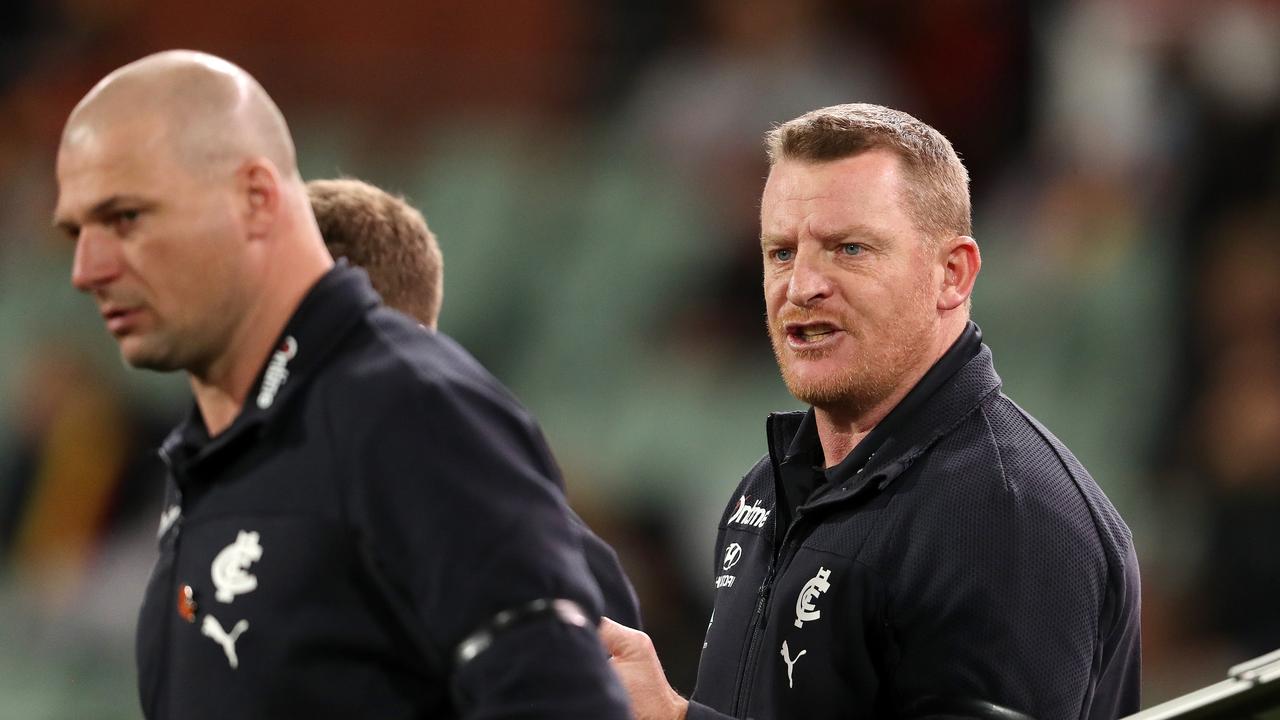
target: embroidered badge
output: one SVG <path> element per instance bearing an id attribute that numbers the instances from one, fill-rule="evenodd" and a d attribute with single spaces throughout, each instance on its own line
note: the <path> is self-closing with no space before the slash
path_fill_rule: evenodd
<path id="1" fill-rule="evenodd" d="M 194 589 L 190 585 L 184 584 L 179 589 L 177 599 L 177 612 L 187 623 L 193 623 L 195 619 L 198 607 L 195 597 Z"/>
<path id="2" fill-rule="evenodd" d="M 815 621 L 821 617 L 821 611 L 816 609 L 814 603 L 818 596 L 826 592 L 830 588 L 829 578 L 832 571 L 820 567 L 815 576 L 806 582 L 797 599 L 795 627 L 802 628 L 804 623 Z"/>
<path id="3" fill-rule="evenodd" d="M 742 553 L 742 548 L 740 544 L 736 543 L 731 543 L 726 550 L 722 565 L 722 569 L 726 571 L 730 570 L 740 560 Z"/>
<path id="4" fill-rule="evenodd" d="M 236 648 L 237 639 L 249 628 L 249 621 L 243 619 L 237 622 L 230 633 L 226 632 L 218 621 L 210 614 L 206 614 L 201 627 L 202 634 L 212 639 L 222 647 L 232 670 L 238 668 L 238 658 Z"/>
<path id="5" fill-rule="evenodd" d="M 781 655 L 787 666 L 788 684 L 789 688 L 793 688 L 793 669 L 794 665 L 803 655 L 807 653 L 807 650 L 802 650 L 793 658 L 790 657 L 788 643 L 784 641 L 781 648 Z"/>
<path id="6" fill-rule="evenodd" d="M 727 571 L 736 565 L 741 558 L 743 550 L 740 544 L 736 543 L 732 543 L 727 547 L 722 564 L 722 568 L 726 573 L 721 575 L 716 578 L 715 583 L 716 588 L 721 588 L 732 587 L 737 576 L 727 574 Z"/>
<path id="7" fill-rule="evenodd" d="M 213 561 L 211 568 L 212 580 L 216 588 L 215 598 L 224 603 L 231 603 L 237 595 L 251 592 L 257 588 L 257 577 L 247 572 L 247 568 L 262 557 L 263 549 L 259 542 L 259 533 L 241 530 L 238 535 L 236 541 L 220 551 Z"/>

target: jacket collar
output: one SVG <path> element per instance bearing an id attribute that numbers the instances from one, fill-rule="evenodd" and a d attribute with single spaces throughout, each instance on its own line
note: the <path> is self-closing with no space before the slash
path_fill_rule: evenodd
<path id="1" fill-rule="evenodd" d="M 911 400 L 907 416 L 896 418 L 891 430 L 861 468 L 838 466 L 846 474 L 833 477 L 826 486 L 799 507 L 805 512 L 842 502 L 865 491 L 884 489 L 911 466 L 914 461 L 943 436 L 949 433 L 989 395 L 999 389 L 1001 382 L 994 368 L 990 348 L 981 342 L 980 331 L 971 323 L 970 328 L 978 333 L 979 350 L 925 398 L 904 397 L 904 406 Z M 805 412 L 776 413 L 769 416 L 767 427 L 770 457 L 776 477 L 781 477 L 780 466 L 790 452 L 796 452 L 793 443 L 805 422 L 812 423 L 813 408 Z"/>
<path id="2" fill-rule="evenodd" d="M 256 378 L 237 417 L 226 431 L 210 439 L 198 408 L 193 401 L 184 421 L 171 431 L 162 444 L 160 454 L 171 467 L 176 463 L 194 466 L 249 437 L 256 437 L 266 430 L 307 383 L 325 364 L 328 357 L 358 320 L 381 301 L 363 270 L 350 267 L 345 260 L 339 260 L 335 266 L 317 281 L 298 306 L 275 343 L 275 349 L 265 361 Z"/>

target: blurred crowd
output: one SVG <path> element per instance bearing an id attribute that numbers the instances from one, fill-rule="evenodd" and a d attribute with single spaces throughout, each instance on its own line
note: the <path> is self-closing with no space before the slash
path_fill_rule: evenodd
<path id="1" fill-rule="evenodd" d="M 1011 0 L 651 0 L 526 0 L 498 3 L 398 0 L 187 3 L 12 0 L 0 5 L 0 706 L 17 717 L 135 717 L 131 638 L 137 603 L 153 558 L 160 467 L 153 448 L 189 402 L 181 378 L 126 371 L 90 302 L 69 288 L 70 245 L 48 226 L 56 195 L 52 164 L 62 123 L 74 102 L 109 69 L 158 49 L 190 46 L 237 61 L 263 83 L 289 118 L 307 179 L 351 174 L 403 194 L 424 211 L 444 250 L 446 282 L 441 328 L 469 348 L 538 415 L 565 471 L 573 504 L 619 552 L 640 593 L 646 622 L 676 688 L 690 691 L 711 596 L 714 528 L 729 490 L 762 452 L 765 414 L 797 406 L 779 381 L 762 324 L 757 215 L 766 164 L 760 138 L 770 126 L 822 105 L 863 100 L 905 109 L 946 133 L 972 172 L 976 234 L 985 260 L 973 307 L 1009 394 L 1063 438 L 1095 476 L 1133 527 L 1144 573 L 1144 692 L 1148 704 L 1220 679 L 1229 665 L 1280 647 L 1280 305 L 1280 5 L 1266 0 L 1086 0 L 1028 3 Z"/>

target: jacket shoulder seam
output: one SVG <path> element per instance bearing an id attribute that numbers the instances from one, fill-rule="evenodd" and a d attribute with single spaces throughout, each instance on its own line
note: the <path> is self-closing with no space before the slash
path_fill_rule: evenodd
<path id="1" fill-rule="evenodd" d="M 986 438 L 994 450 L 997 468 L 999 472 L 1003 487 L 1006 492 L 1011 490 L 1002 450 L 996 439 L 996 435 L 984 402 L 978 406 L 979 413 L 986 429 Z"/>
<path id="2" fill-rule="evenodd" d="M 1047 435 L 1043 427 L 1021 407 L 1015 402 L 1005 399 L 1015 410 L 1023 422 L 1027 423 L 1040 439 L 1050 450 L 1075 488 L 1088 512 L 1093 528 L 1094 536 L 1107 568 L 1104 580 L 1104 588 L 1103 605 L 1099 607 L 1100 613 L 1106 605 L 1108 598 L 1114 598 L 1117 603 L 1120 598 L 1120 589 L 1116 587 L 1113 578 L 1118 573 L 1122 578 L 1128 561 L 1127 556 L 1117 547 L 1111 547 L 1107 541 L 1109 535 L 1103 531 L 1103 525 L 1098 510 L 1088 496 L 1082 484 L 1082 479 L 1070 466 L 1060 449 Z M 1100 648 L 1104 640 L 1117 630 L 1121 623 L 1121 613 L 1116 613 L 1111 626 L 1105 629 L 1099 626 L 1096 639 Z"/>

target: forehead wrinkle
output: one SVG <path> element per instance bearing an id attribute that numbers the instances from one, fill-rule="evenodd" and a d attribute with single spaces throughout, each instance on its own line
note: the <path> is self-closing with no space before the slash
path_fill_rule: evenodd
<path id="1" fill-rule="evenodd" d="M 853 223 L 827 230 L 821 229 L 811 229 L 813 236 L 828 242 L 855 239 L 874 241 L 880 242 L 886 239 L 884 233 L 865 223 Z"/>

